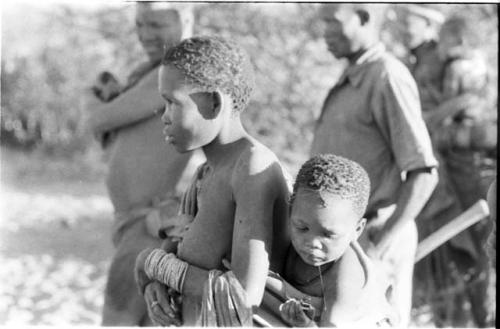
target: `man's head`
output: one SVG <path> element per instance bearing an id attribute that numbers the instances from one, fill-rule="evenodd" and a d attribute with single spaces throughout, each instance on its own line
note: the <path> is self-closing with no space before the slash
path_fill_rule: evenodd
<path id="1" fill-rule="evenodd" d="M 415 48 L 427 41 L 437 38 L 437 34 L 440 27 L 444 21 L 444 15 L 439 11 L 433 8 L 415 4 L 407 4 L 404 8 L 406 9 L 407 13 L 406 19 L 407 31 L 409 39 L 409 48 Z"/>
<path id="2" fill-rule="evenodd" d="M 191 36 L 193 24 L 193 14 L 190 6 L 183 4 L 174 4 L 159 2 L 139 2 L 136 6 L 136 29 L 138 34 L 139 40 L 151 61 L 156 61 L 161 59 L 165 47 L 171 47 L 183 39 Z"/>
<path id="3" fill-rule="evenodd" d="M 383 22 L 386 5 L 382 4 L 372 4 L 354 3 L 348 4 L 344 3 L 340 4 L 329 3 L 321 6 L 320 12 L 320 16 L 324 24 L 324 37 L 330 52 L 337 58 L 350 58 L 356 54 L 370 46 L 378 40 L 380 29 Z"/>
<path id="4" fill-rule="evenodd" d="M 186 152 L 206 145 L 212 142 L 222 128 L 230 119 L 238 117 L 248 103 L 254 84 L 253 69 L 246 52 L 233 42 L 219 37 L 192 37 L 167 50 L 163 58 L 159 79 L 159 90 L 166 103 L 165 111 L 162 119 L 166 126 L 165 131 L 168 141 L 174 145 L 179 152 Z"/>
<path id="5" fill-rule="evenodd" d="M 480 39 L 476 28 L 471 20 L 463 16 L 452 16 L 445 21 L 439 32 L 439 37 L 440 41 L 439 46 L 439 53 L 442 58 L 455 57 L 462 55 L 476 47 Z"/>
<path id="6" fill-rule="evenodd" d="M 365 170 L 358 164 L 348 159 L 330 154 L 322 154 L 312 158 L 302 165 L 294 185 L 291 203 L 291 214 L 290 219 L 292 244 L 303 260 L 310 265 L 318 266 L 337 259 L 342 256 L 352 241 L 356 240 L 363 231 L 366 221 L 363 216 L 367 206 L 370 188 L 369 178 Z"/>

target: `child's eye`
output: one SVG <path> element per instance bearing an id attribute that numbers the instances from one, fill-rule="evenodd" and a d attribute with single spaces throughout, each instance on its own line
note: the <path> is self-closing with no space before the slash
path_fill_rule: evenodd
<path id="1" fill-rule="evenodd" d="M 305 232 L 308 231 L 308 228 L 304 226 L 295 226 L 296 229 L 301 232 Z"/>

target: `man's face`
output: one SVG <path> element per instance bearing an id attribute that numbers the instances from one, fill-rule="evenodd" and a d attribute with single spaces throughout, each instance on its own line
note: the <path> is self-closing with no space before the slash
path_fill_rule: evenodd
<path id="1" fill-rule="evenodd" d="M 337 58 L 341 58 L 348 57 L 360 50 L 360 35 L 363 29 L 359 15 L 351 8 L 345 6 L 328 4 L 322 6 L 320 16 L 324 24 L 324 38 L 329 51 Z"/>
<path id="2" fill-rule="evenodd" d="M 427 31 L 429 28 L 429 24 L 425 18 L 414 15 L 408 15 L 406 19 L 409 48 L 413 48 L 417 47 L 425 41 Z"/>
<path id="3" fill-rule="evenodd" d="M 364 228 L 364 219 L 360 219 L 354 210 L 352 201 L 343 199 L 338 195 L 326 192 L 322 192 L 301 188 L 299 188 L 296 195 L 291 209 L 290 224 L 291 240 L 294 248 L 305 263 L 315 266 L 319 266 L 338 259 L 344 254 L 350 243 L 358 238 Z"/>
<path id="4" fill-rule="evenodd" d="M 197 92 L 190 86 L 186 84 L 186 80 L 184 74 L 176 68 L 169 65 L 167 66 L 161 66 L 159 77 L 159 91 L 162 97 L 165 101 L 165 108 L 162 118 L 165 127 L 163 131 L 165 136 L 166 141 L 174 146 L 178 152 L 182 153 L 194 150 L 209 144 L 215 139 L 221 128 L 221 118 L 220 111 L 214 109 L 213 93 L 201 92 Z"/>
<path id="5" fill-rule="evenodd" d="M 182 36 L 182 25 L 179 14 L 176 10 L 170 9 L 154 9 L 144 5 L 138 5 L 136 12 L 136 27 L 139 40 L 141 43 L 149 58 L 153 61 L 161 59 L 164 51 L 164 46 L 170 47 L 179 42 Z"/>

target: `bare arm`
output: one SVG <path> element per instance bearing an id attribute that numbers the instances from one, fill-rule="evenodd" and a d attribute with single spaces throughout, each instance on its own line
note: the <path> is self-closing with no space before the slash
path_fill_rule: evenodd
<path id="1" fill-rule="evenodd" d="M 437 184 L 438 180 L 437 174 L 435 170 L 430 168 L 412 170 L 407 173 L 407 177 L 402 186 L 396 204 L 396 208 L 393 214 L 387 221 L 381 230 L 380 230 L 372 237 L 372 241 L 377 245 L 377 251 L 382 253 L 389 244 L 391 240 L 399 234 L 401 228 L 409 221 L 415 220 L 418 215 L 428 200 Z"/>
<path id="2" fill-rule="evenodd" d="M 94 134 L 100 134 L 104 132 L 114 130 L 143 120 L 154 116 L 155 112 L 162 107 L 164 103 L 158 91 L 158 70 L 156 69 L 148 74 L 136 85 L 119 96 L 109 103 L 97 102 L 89 102 L 86 109 L 89 113 L 87 124 Z M 86 96 L 96 98 L 92 95 Z"/>
<path id="3" fill-rule="evenodd" d="M 473 95 L 469 94 L 466 94 L 454 97 L 440 104 L 436 109 L 429 111 L 423 113 L 424 120 L 430 132 L 436 131 L 444 120 L 448 117 L 452 117 L 465 108 L 469 107 L 473 104 L 478 101 L 477 97 Z"/>

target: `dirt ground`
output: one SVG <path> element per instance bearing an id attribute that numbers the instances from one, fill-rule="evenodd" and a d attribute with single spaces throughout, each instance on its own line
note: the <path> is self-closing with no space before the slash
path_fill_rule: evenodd
<path id="1" fill-rule="evenodd" d="M 103 183 L 89 182 L 82 180 L 57 177 L 57 171 L 44 174 L 21 173 L 27 165 L 25 157 L 2 150 L 2 176 L 0 200 L 0 305 L 0 325 L 98 325 L 100 321 L 100 312 L 103 302 L 103 292 L 109 260 L 113 251 L 109 236 L 112 216 L 112 207 L 107 197 Z"/>

